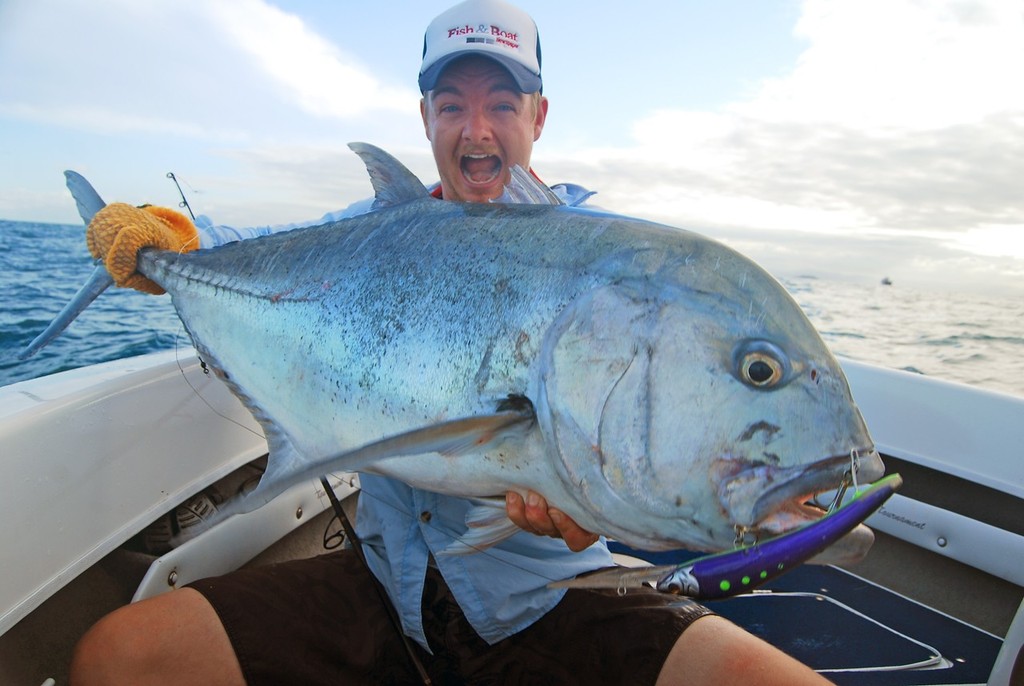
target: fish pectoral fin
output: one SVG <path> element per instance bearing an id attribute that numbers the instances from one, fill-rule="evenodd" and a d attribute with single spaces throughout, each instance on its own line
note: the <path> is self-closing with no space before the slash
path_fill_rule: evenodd
<path id="1" fill-rule="evenodd" d="M 404 432 L 338 455 L 317 464 L 333 464 L 333 470 L 340 469 L 355 471 L 366 468 L 375 462 L 386 458 L 435 453 L 448 457 L 457 457 L 479 451 L 534 423 L 536 417 L 528 400 L 524 406 L 509 406 L 504 404 L 493 414 L 475 416 L 451 420 Z"/>
<path id="2" fill-rule="evenodd" d="M 467 532 L 443 550 L 443 554 L 456 555 L 470 554 L 487 549 L 523 530 L 508 518 L 504 498 L 476 498 L 472 500 L 477 504 L 466 513 Z"/>
<path id="3" fill-rule="evenodd" d="M 269 448 L 268 466 L 256 489 L 244 496 L 237 497 L 226 503 L 222 514 L 216 518 L 216 523 L 232 515 L 248 512 L 261 506 L 294 485 L 337 471 L 374 471 L 373 464 L 389 458 L 435 453 L 451 457 L 472 453 L 504 438 L 511 432 L 535 422 L 532 406 L 524 399 L 503 402 L 496 413 L 454 420 L 409 431 L 367 444 L 358 448 L 311 460 L 297 449 L 291 438 L 255 403 L 247 402 L 247 406 L 262 426 L 267 437 Z M 246 401 L 245 393 L 239 388 L 236 393 Z M 384 474 L 401 480 L 401 474 Z M 498 499 L 501 509 L 504 515 L 504 500 Z M 482 535 L 484 541 L 490 540 L 490 536 Z M 484 547 L 502 539 L 498 537 Z"/>

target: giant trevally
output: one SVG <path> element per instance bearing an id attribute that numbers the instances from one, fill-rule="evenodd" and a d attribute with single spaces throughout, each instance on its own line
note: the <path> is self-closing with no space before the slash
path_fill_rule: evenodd
<path id="1" fill-rule="evenodd" d="M 267 433 L 269 465 L 257 489 L 226 509 L 230 512 L 252 510 L 298 481 L 334 470 L 380 473 L 431 491 L 478 498 L 534 490 L 585 528 L 642 549 L 728 550 L 745 537 L 791 530 L 822 515 L 804 504 L 811 495 L 839 487 L 854 469 L 864 482 L 879 478 L 884 469 L 837 362 L 787 290 L 755 263 L 722 244 L 691 232 L 617 215 L 548 204 L 469 204 L 435 200 L 401 163 L 371 145 L 352 144 L 367 166 L 377 197 L 374 211 L 353 218 L 184 254 L 140 250 L 137 269 L 168 292 L 200 356 L 248 407 Z M 501 506 L 489 501 L 473 514 L 467 545 L 489 545 L 512 532 Z M 837 558 L 857 558 L 871 542 L 863 526 L 835 546 Z"/>

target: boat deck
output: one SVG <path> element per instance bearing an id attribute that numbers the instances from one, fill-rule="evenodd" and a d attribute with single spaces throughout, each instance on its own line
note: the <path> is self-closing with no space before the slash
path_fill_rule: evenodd
<path id="1" fill-rule="evenodd" d="M 922 550 L 885 534 L 877 534 L 877 541 L 868 557 L 849 571 L 880 586 L 871 601 L 880 608 L 906 598 L 948 616 L 945 621 L 967 628 L 963 635 L 982 640 L 983 659 L 991 660 L 1024 597 L 1024 588 L 933 553 Z M 108 612 L 130 602 L 155 557 L 121 547 L 106 556 L 0 637 L 0 683 L 12 686 L 38 686 L 51 677 L 59 684 L 66 684 L 66 673 L 74 643 L 92 623 Z M 325 510 L 251 560 L 249 566 L 323 554 L 325 530 L 337 531 L 339 524 Z M 799 654 L 800 638 L 783 638 L 778 628 L 795 622 L 791 617 L 801 617 L 803 633 L 815 633 L 821 622 L 846 625 L 849 634 L 863 636 L 870 623 L 850 624 L 849 616 L 825 614 L 817 603 L 811 615 L 819 618 L 813 626 L 805 623 L 808 613 L 795 606 L 805 600 L 787 598 L 790 610 L 771 608 L 768 615 L 775 618 L 774 629 L 764 637 Z M 881 676 L 875 672 L 867 682 L 863 675 L 831 673 L 825 675 L 840 684 L 943 684 L 941 669 L 924 675 Z M 797 570 L 772 584 L 776 592 L 798 589 L 819 596 L 822 578 L 835 585 L 836 579 Z M 757 633 L 765 624 L 765 612 L 737 607 L 739 600 L 712 603 L 713 608 Z M 812 664 L 827 658 L 820 645 L 813 645 L 811 651 L 798 656 Z M 354 508 L 354 496 L 344 502 L 348 511 Z M 990 665 L 979 665 L 977 670 L 986 674 Z M 935 613 L 923 617 L 943 619 Z M 952 660 L 966 658 L 954 653 Z M 955 683 L 985 683 L 959 680 Z"/>

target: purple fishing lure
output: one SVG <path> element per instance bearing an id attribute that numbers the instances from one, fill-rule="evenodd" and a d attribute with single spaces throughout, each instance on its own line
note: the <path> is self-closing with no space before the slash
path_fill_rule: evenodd
<path id="1" fill-rule="evenodd" d="M 900 474 L 893 474 L 856 493 L 851 501 L 810 524 L 766 541 L 759 542 L 730 551 L 702 557 L 684 564 L 634 568 L 617 568 L 553 584 L 554 587 L 614 587 L 623 590 L 650 582 L 660 591 L 705 600 L 714 600 L 750 591 L 800 565 L 843 537 L 874 512 L 902 486 Z"/>

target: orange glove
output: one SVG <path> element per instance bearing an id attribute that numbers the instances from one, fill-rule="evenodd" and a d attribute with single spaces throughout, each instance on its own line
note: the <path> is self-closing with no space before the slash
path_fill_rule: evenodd
<path id="1" fill-rule="evenodd" d="M 87 228 L 87 245 L 94 258 L 102 260 L 116 285 L 158 295 L 166 292 L 160 286 L 136 271 L 138 250 L 149 247 L 178 252 L 187 252 L 199 248 L 199 235 L 191 221 L 179 212 L 168 208 L 149 206 L 139 208 L 123 203 L 111 203 L 96 213 Z"/>

